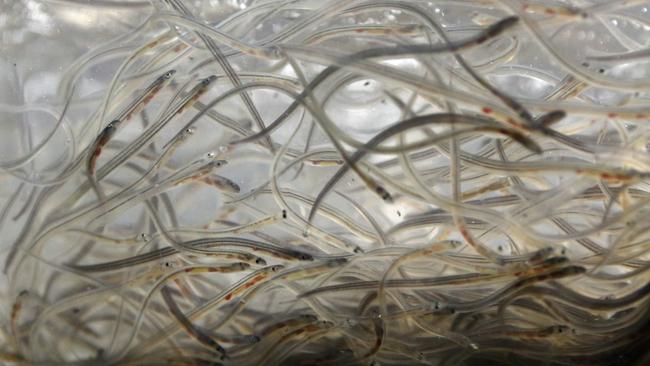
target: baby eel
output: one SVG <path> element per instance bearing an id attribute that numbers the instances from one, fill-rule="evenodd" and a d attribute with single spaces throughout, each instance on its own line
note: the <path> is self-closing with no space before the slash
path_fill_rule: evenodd
<path id="1" fill-rule="evenodd" d="M 339 258 L 335 259 L 327 260 L 322 263 L 318 263 L 313 265 L 288 269 L 279 273 L 261 285 L 255 287 L 239 300 L 232 310 L 227 315 L 223 316 L 221 321 L 212 328 L 217 330 L 224 326 L 243 310 L 245 306 L 251 302 L 258 293 L 279 282 L 282 284 L 284 282 L 295 281 L 319 275 L 325 273 L 334 268 L 340 267 L 348 262 L 346 258 Z"/>
<path id="2" fill-rule="evenodd" d="M 98 170 L 96 175 L 98 179 L 103 179 L 107 174 L 133 154 L 139 150 L 174 117 L 183 113 L 183 111 L 191 106 L 204 94 L 217 78 L 216 76 L 212 75 L 201 80 L 176 103 L 164 110 L 161 117 L 142 134 L 136 138 L 136 140 L 131 143 L 119 154 L 110 161 L 105 166 Z"/>
<path id="3" fill-rule="evenodd" d="M 155 96 L 165 86 L 172 80 L 176 72 L 175 70 L 170 70 L 157 78 L 148 86 L 120 114 L 103 129 L 94 141 L 89 148 L 89 154 L 86 162 L 86 166 L 89 176 L 94 177 L 95 174 L 96 162 L 100 155 L 104 146 L 110 141 L 117 131 L 120 125 L 131 118 L 135 114 L 144 108 Z"/>
<path id="4" fill-rule="evenodd" d="M 586 269 L 580 266 L 568 266 L 557 270 L 546 273 L 526 277 L 515 281 L 501 289 L 481 299 L 473 301 L 450 303 L 446 306 L 459 312 L 478 311 L 491 306 L 499 301 L 504 297 L 517 292 L 536 283 L 584 274 Z"/>
<path id="5" fill-rule="evenodd" d="M 168 287 L 162 287 L 161 293 L 166 304 L 169 310 L 181 326 L 189 335 L 200 343 L 206 346 L 207 348 L 220 354 L 222 359 L 226 358 L 226 350 L 215 340 L 213 338 L 197 327 L 188 319 L 187 319 L 173 299 L 171 292 Z"/>
<path id="6" fill-rule="evenodd" d="M 180 243 L 181 246 L 191 248 L 211 248 L 225 246 L 232 246 L 246 248 L 250 249 L 254 252 L 259 251 L 277 258 L 280 259 L 290 261 L 309 261 L 313 260 L 313 256 L 307 253 L 298 250 L 285 248 L 254 240 L 236 237 L 221 237 L 217 238 L 203 238 L 187 241 Z M 207 250 L 208 254 L 212 250 Z"/>
<path id="7" fill-rule="evenodd" d="M 205 34 L 200 32 L 196 32 L 197 35 L 205 45 L 214 58 L 225 72 L 228 78 L 235 87 L 238 87 L 242 85 L 241 80 L 228 60 L 220 50 L 216 43 L 212 38 Z M 248 93 L 243 91 L 239 94 L 246 108 L 259 128 L 263 129 L 265 128 L 263 120 L 259 112 Z M 175 10 L 187 16 L 193 16 L 189 10 L 181 1 L 175 0 L 166 0 Z M 274 152 L 273 144 L 270 137 L 266 136 L 266 142 L 271 152 Z"/>
<path id="8" fill-rule="evenodd" d="M 497 36 L 514 25 L 517 21 L 517 17 L 508 17 L 496 23 L 477 35 L 455 43 L 451 42 L 442 46 L 422 45 L 398 46 L 390 48 L 380 48 L 364 50 L 346 57 L 340 61 L 340 65 L 333 65 L 326 68 L 313 79 L 304 89 L 292 104 L 275 120 L 265 128 L 254 134 L 239 140 L 231 141 L 231 145 L 251 142 L 257 140 L 266 136 L 284 122 L 289 115 L 299 107 L 311 92 L 332 75 L 344 67 L 359 61 L 375 57 L 394 56 L 410 56 L 420 54 L 426 54 L 457 51 L 479 45 L 489 39 Z M 284 50 L 284 46 L 276 46 L 280 50 Z"/>
<path id="9" fill-rule="evenodd" d="M 311 334 L 319 331 L 331 329 L 335 326 L 332 322 L 319 320 L 311 324 L 305 325 L 282 336 L 263 356 L 259 363 L 261 365 L 268 364 L 277 351 L 283 347 L 288 347 L 287 343 L 298 340 Z"/>
<path id="10" fill-rule="evenodd" d="M 561 266 L 568 263 L 565 257 L 553 257 L 543 262 L 537 267 L 532 267 L 528 270 L 517 272 L 504 271 L 495 273 L 469 273 L 427 278 L 411 279 L 387 280 L 383 281 L 384 288 L 407 289 L 428 288 L 432 287 L 487 284 L 507 280 L 510 276 L 514 275 L 521 278 L 519 281 L 525 282 L 527 277 L 532 275 L 543 276 L 549 271 L 556 270 L 560 267 L 559 271 L 565 270 Z M 298 295 L 298 298 L 308 297 L 331 292 L 348 291 L 371 290 L 376 289 L 382 285 L 382 281 L 370 280 L 371 281 L 349 282 L 342 284 L 325 286 L 309 290 Z M 565 272 L 575 271 L 577 275 L 581 267 L 571 269 Z"/>
<path id="11" fill-rule="evenodd" d="M 1 179 L 10 193 L 0 212 L 0 227 L 19 234 L 7 257 L 9 289 L 0 360 L 18 364 L 242 365 L 557 364 L 647 364 L 650 236 L 644 218 L 650 202 L 648 81 L 634 76 L 650 55 L 630 29 L 650 26 L 640 13 L 647 0 L 615 0 L 580 8 L 534 0 L 486 0 L 420 3 L 401 0 L 316 2 L 304 0 L 252 1 L 209 24 L 202 13 L 179 0 L 162 0 L 140 26 L 83 56 L 63 78 L 64 110 L 49 133 L 25 124 L 25 156 L 5 161 Z M 622 48 L 598 48 L 574 61 L 560 46 L 573 36 L 590 41 L 593 24 Z M 71 84 L 86 83 L 86 74 L 106 61 L 119 63 L 105 95 L 77 93 Z M 61 127 L 67 139 L 57 166 L 41 166 L 39 157 Z M 31 102 L 20 106 L 0 102 L 2 112 L 58 116 Z M 101 0 L 97 6 L 130 9 L 128 2 Z M 116 141 L 133 126 L 142 131 L 127 141 Z M 459 8 L 467 9 L 467 22 L 451 22 Z M 541 48 L 529 56 L 525 42 L 532 38 Z M 76 132 L 76 118 L 85 110 L 87 123 Z M 209 203 L 196 196 L 208 192 L 214 197 Z M 550 72 L 544 54 L 559 67 Z M 167 97 L 155 112 L 150 104 Z"/>
<path id="12" fill-rule="evenodd" d="M 276 333 L 287 334 L 291 329 L 308 324 L 316 322 L 319 319 L 315 316 L 310 314 L 301 314 L 284 320 L 278 321 L 262 329 L 258 334 L 261 339 L 266 339 L 272 337 Z"/>
<path id="13" fill-rule="evenodd" d="M 227 266 L 187 266 L 174 271 L 164 276 L 158 280 L 142 302 L 136 319 L 134 323 L 132 331 L 121 351 L 114 355 L 112 359 L 119 360 L 125 355 L 139 330 L 140 329 L 145 311 L 154 294 L 168 282 L 182 275 L 190 274 L 221 273 L 229 273 L 245 271 L 251 267 L 246 263 L 235 263 Z"/>
<path id="14" fill-rule="evenodd" d="M 166 247 L 146 253 L 137 255 L 129 258 L 90 265 L 81 265 L 67 264 L 68 267 L 81 271 L 91 273 L 115 271 L 161 260 L 179 253 L 179 251 L 172 247 Z M 266 261 L 262 258 L 247 252 L 224 249 L 211 251 L 209 255 L 219 258 L 230 260 L 234 260 L 250 264 L 265 265 Z"/>
<path id="15" fill-rule="evenodd" d="M 452 249 L 458 247 L 461 243 L 453 241 L 448 241 L 444 242 L 436 242 L 421 249 L 417 249 L 408 253 L 407 253 L 393 261 L 384 273 L 381 279 L 379 289 L 378 287 L 377 296 L 380 306 L 381 315 L 388 315 L 385 296 L 385 286 L 388 279 L 395 269 L 411 258 L 424 257 L 428 256 L 434 253 L 438 253 L 443 251 Z"/>
<path id="16" fill-rule="evenodd" d="M 272 274 L 280 271 L 286 267 L 280 265 L 272 265 L 255 271 L 241 279 L 220 294 L 197 307 L 185 316 L 191 321 L 194 321 L 211 309 L 217 308 L 225 303 L 230 302 L 232 299 L 256 286 L 267 281 Z M 152 347 L 177 333 L 180 329 L 175 326 L 169 326 L 160 333 L 161 335 L 153 338 L 149 340 L 138 350 L 138 354 L 145 352 Z"/>
<path id="17" fill-rule="evenodd" d="M 203 79 L 198 83 L 175 104 L 173 102 L 175 99 L 169 102 L 169 106 L 161 113 L 161 117 L 145 131 L 96 172 L 95 180 L 81 186 L 74 195 L 72 195 L 63 203 L 62 207 L 72 207 L 90 188 L 97 187 L 93 183 L 106 177 L 109 173 L 122 164 L 130 157 L 144 147 L 149 140 L 177 115 L 181 113 L 184 109 L 196 102 L 200 96 L 204 94 L 212 83 L 216 80 L 216 76 L 213 75 Z M 35 246 L 52 232 L 53 228 L 51 228 L 38 238 L 31 245 Z M 60 221 L 68 221 L 63 219 Z M 57 227 L 60 225 L 52 225 Z M 105 205 L 104 202 L 101 206 Z"/>
<path id="18" fill-rule="evenodd" d="M 372 138 L 361 148 L 356 151 L 349 159 L 352 164 L 356 164 L 360 160 L 371 150 L 392 136 L 417 128 L 432 124 L 441 123 L 473 123 L 484 124 L 486 129 L 507 135 L 523 145 L 537 152 L 541 151 L 541 148 L 531 140 L 518 132 L 499 126 L 495 125 L 489 120 L 478 117 L 472 117 L 450 113 L 440 113 L 414 117 L 400 122 L 387 128 Z M 349 163 L 340 168 L 332 178 L 326 183 L 324 187 L 319 193 L 313 204 L 308 217 L 308 222 L 311 223 L 321 203 L 334 186 L 347 172 L 351 167 Z"/>

